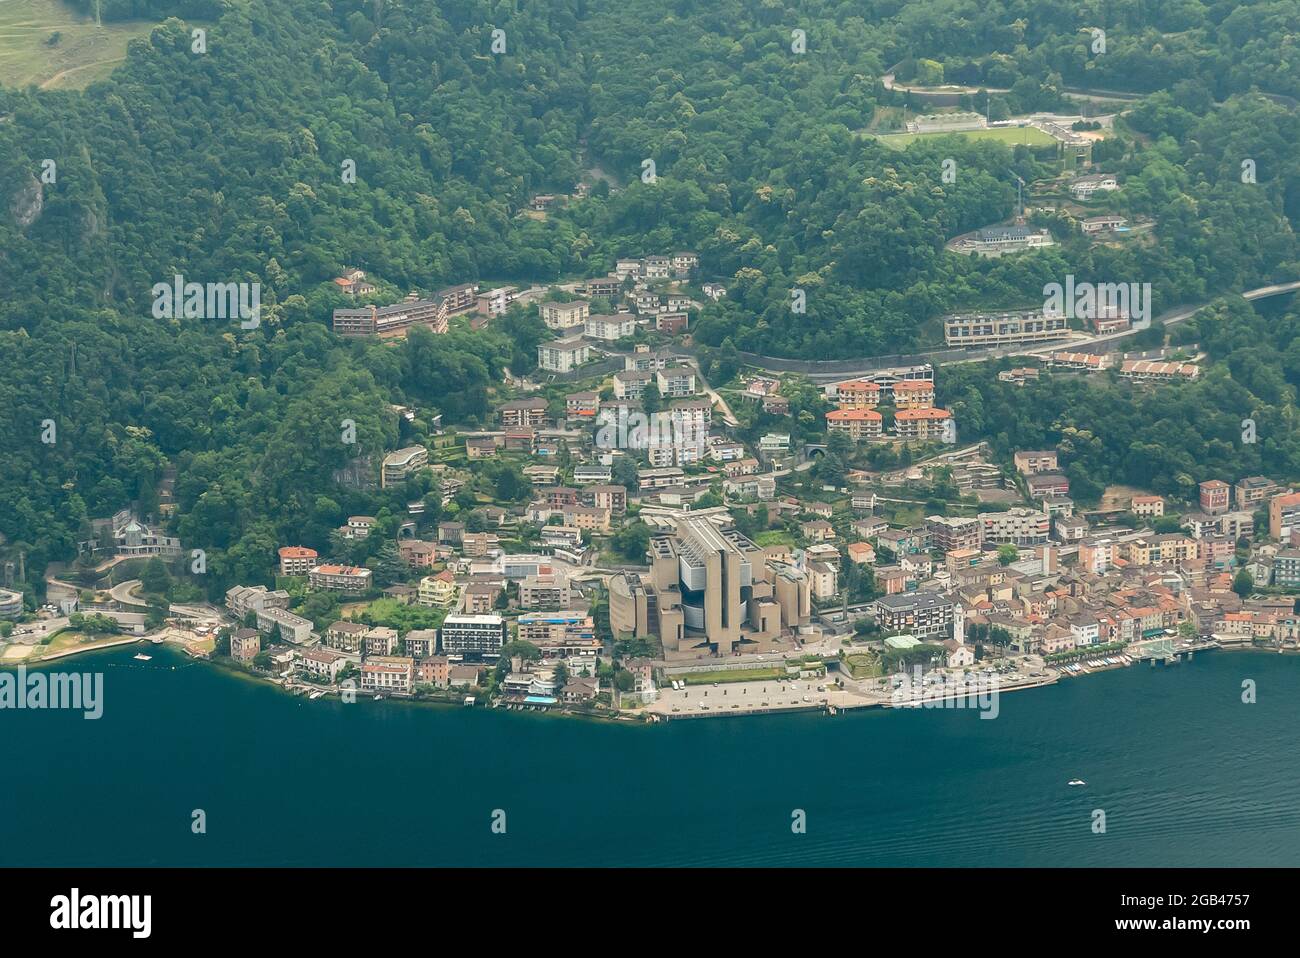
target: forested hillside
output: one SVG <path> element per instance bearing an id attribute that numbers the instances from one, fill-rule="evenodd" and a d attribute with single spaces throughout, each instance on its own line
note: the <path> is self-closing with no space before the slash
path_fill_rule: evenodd
<path id="1" fill-rule="evenodd" d="M 209 22 L 204 53 L 195 52 L 190 23 L 168 18 L 108 80 L 79 93 L 0 89 L 0 269 L 0 419 L 8 442 L 0 470 L 0 534 L 26 550 L 30 569 L 71 556 L 84 521 L 154 493 L 166 462 L 176 464 L 180 537 L 210 545 L 216 582 L 259 574 L 277 541 L 318 538 L 352 512 L 402 505 L 338 488 L 330 476 L 356 451 L 337 442 L 340 419 L 356 420 L 359 451 L 372 454 L 400 439 L 385 404 L 405 402 L 465 422 L 487 414 L 487 389 L 505 367 L 528 369 L 542 329 L 518 318 L 477 335 L 413 336 L 399 347 L 341 341 L 328 332 L 329 278 L 355 265 L 403 290 L 474 281 L 549 281 L 603 274 L 620 255 L 695 248 L 704 274 L 728 279 L 729 298 L 704 310 L 694 333 L 704 345 L 814 358 L 905 351 L 932 342 L 935 316 L 958 307 L 1030 302 L 1062 275 L 1153 283 L 1157 310 L 1298 274 L 1295 226 L 1300 220 L 1300 113 L 1281 98 L 1300 94 L 1293 62 L 1300 3 L 838 2 L 599 0 L 313 2 L 309 0 L 125 0 L 103 4 L 104 16 L 192 16 Z M 1074 236 L 1029 259 L 981 260 L 943 255 L 944 239 L 1011 214 L 1016 182 L 1051 174 L 1051 154 L 948 137 L 899 152 L 862 133 L 881 109 L 905 105 L 878 80 L 890 66 L 938 62 L 947 82 L 1009 89 L 994 98 L 1019 110 L 1054 107 L 1066 86 L 1089 85 L 1147 93 L 1108 148 L 1109 166 L 1125 179 L 1124 210 L 1156 219 L 1156 243 L 1093 247 Z M 264 307 L 260 327 L 151 318 L 150 288 L 178 273 L 201 282 L 260 282 Z M 1080 408 L 1076 398 L 1047 383 L 1016 398 L 985 392 L 988 432 L 1009 433 L 1004 408 L 1025 412 L 1024 431 L 1057 428 L 1036 410 Z M 517 216 L 536 191 L 567 191 L 596 166 L 614 183 L 545 220 Z M 1297 368 L 1287 363 L 1266 403 L 1290 407 Z M 1109 53 L 1089 57 L 1090 27 L 1107 29 Z M 789 289 L 809 290 L 807 313 L 789 311 Z M 791 30 L 806 30 L 807 53 L 791 53 Z M 1242 159 L 1255 161 L 1258 183 L 1240 181 Z M 1273 462 L 1300 471 L 1300 459 L 1282 449 Z M 57 442 L 40 442 L 45 419 L 58 425 Z M 952 184 L 940 178 L 946 158 L 962 172 Z M 640 181 L 644 159 L 655 161 L 657 182 Z M 44 160 L 55 160 L 56 181 L 41 182 Z M 496 29 L 504 31 L 505 53 L 490 51 Z"/>

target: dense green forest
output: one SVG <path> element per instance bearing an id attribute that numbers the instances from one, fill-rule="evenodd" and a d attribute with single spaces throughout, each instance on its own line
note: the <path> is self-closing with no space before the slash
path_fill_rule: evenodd
<path id="1" fill-rule="evenodd" d="M 1171 331 L 1174 344 L 1196 343 L 1214 360 L 1195 381 L 1152 388 L 1123 381 L 1113 372 L 1100 376 L 1054 375 L 1021 387 L 997 380 L 997 369 L 1015 365 L 1011 361 L 943 367 L 937 386 L 939 402 L 955 412 L 964 439 L 989 438 L 996 455 L 1008 460 L 1015 449 L 1060 447 L 1062 467 L 1070 478 L 1072 498 L 1095 503 L 1108 483 L 1127 484 L 1194 502 L 1197 483 L 1214 477 L 1231 483 L 1246 475 L 1300 478 L 1300 416 L 1295 405 L 1300 382 L 1300 306 L 1262 315 L 1240 298 L 1222 299 Z M 1254 441 L 1243 441 L 1245 420 L 1254 421 Z"/>
<path id="2" fill-rule="evenodd" d="M 349 460 L 424 434 L 426 420 L 399 427 L 387 404 L 405 403 L 455 422 L 485 418 L 492 381 L 533 366 L 539 323 L 517 315 L 481 334 L 415 335 L 398 347 L 338 340 L 328 330 L 331 276 L 354 265 L 398 289 L 430 289 L 467 280 L 544 281 L 604 274 L 617 256 L 697 249 L 704 275 L 728 280 L 729 298 L 704 310 L 694 333 L 703 345 L 818 358 L 903 351 L 932 343 L 935 316 L 964 305 L 1029 303 L 1068 271 L 1081 280 L 1152 282 L 1157 310 L 1300 273 L 1294 228 L 1300 216 L 1300 113 L 1280 99 L 1298 93 L 1293 63 L 1300 4 L 954 2 L 559 0 L 339 0 L 105 0 L 105 17 L 194 17 L 206 23 L 206 52 L 195 52 L 190 24 L 168 18 L 109 79 L 82 92 L 0 89 L 0 262 L 8 286 L 0 305 L 0 418 L 7 441 L 0 471 L 0 532 L 34 569 L 71 556 L 86 519 L 155 496 L 165 463 L 177 466 L 178 534 L 209 551 L 213 586 L 265 576 L 271 548 L 290 539 L 319 545 L 349 512 L 399 509 L 410 488 L 382 496 L 342 490 L 331 475 Z M 1009 88 L 1002 106 L 1033 110 L 1058 105 L 1065 85 L 1092 85 L 1146 92 L 1102 154 L 1126 186 L 1116 208 L 1156 219 L 1156 243 L 1093 247 L 1072 234 L 1042 253 L 985 262 L 942 253 L 946 238 L 1011 214 L 1017 174 L 1029 182 L 1060 171 L 1053 152 L 945 137 L 896 151 L 861 133 L 880 111 L 906 105 L 878 82 L 885 70 L 925 59 L 942 65 L 945 81 Z M 1208 420 L 1179 415 L 1186 436 L 1153 425 L 1151 400 L 1102 398 L 1130 417 L 1099 453 L 1076 460 L 1099 481 L 1130 473 L 1115 445 L 1144 434 L 1169 452 L 1135 459 L 1131 469 L 1160 468 L 1158 486 L 1182 483 L 1178 454 L 1205 465 L 1196 446 L 1258 400 L 1280 417 L 1256 451 L 1260 470 L 1300 474 L 1283 430 L 1294 395 L 1290 322 L 1271 330 L 1264 351 L 1250 310 L 1225 305 L 1215 315 L 1226 339 L 1215 347 L 1224 371 L 1184 391 L 1239 398 Z M 1012 394 L 974 369 L 952 374 L 963 438 L 984 432 L 1005 442 L 1047 438 L 1092 407 L 1063 380 Z M 178 274 L 200 282 L 260 282 L 262 325 L 151 318 L 150 288 Z M 590 197 L 542 220 L 517 215 L 536 191 L 570 191 L 582 177 L 599 180 Z M 1089 28 L 1107 29 L 1108 53 L 1089 55 Z M 808 289 L 807 313 L 790 312 L 789 289 Z M 357 445 L 338 442 L 341 420 L 356 421 Z M 807 52 L 791 52 L 791 29 L 806 30 Z M 1255 161 L 1258 183 L 1240 181 L 1242 159 Z M 956 182 L 941 180 L 943 159 L 957 161 Z M 655 161 L 657 181 L 641 182 L 643 159 Z M 45 419 L 56 423 L 57 440 L 41 442 Z M 496 29 L 504 30 L 505 53 L 491 52 Z"/>

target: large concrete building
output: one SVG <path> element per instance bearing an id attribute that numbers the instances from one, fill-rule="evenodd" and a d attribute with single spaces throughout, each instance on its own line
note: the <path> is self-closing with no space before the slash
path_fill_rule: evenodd
<path id="1" fill-rule="evenodd" d="M 649 574 L 623 573 L 610 581 L 610 627 L 616 635 L 658 635 L 667 652 L 706 648 L 721 656 L 740 650 L 741 644 L 779 638 L 783 630 L 808 625 L 811 610 L 810 583 L 806 573 L 791 566 L 768 562 L 763 549 L 729 526 L 720 526 L 706 517 L 686 517 L 679 520 L 675 533 L 651 539 Z"/>

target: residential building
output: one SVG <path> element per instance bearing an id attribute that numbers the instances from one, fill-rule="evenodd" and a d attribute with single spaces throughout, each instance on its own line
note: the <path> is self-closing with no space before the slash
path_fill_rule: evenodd
<path id="1" fill-rule="evenodd" d="M 241 620 L 250 612 L 256 612 L 266 608 L 277 608 L 286 609 L 290 599 L 289 592 L 282 590 L 268 591 L 264 585 L 255 586 L 235 586 L 226 591 L 226 606 L 233 616 Z"/>
<path id="2" fill-rule="evenodd" d="M 944 317 L 945 342 L 951 346 L 975 346 L 986 347 L 1044 341 L 1064 337 L 1069 333 L 1069 321 L 1064 315 L 1045 314 L 1040 310 L 963 314 Z"/>
<path id="3" fill-rule="evenodd" d="M 1080 221 L 1080 230 L 1087 235 L 1092 235 L 1104 233 L 1110 233 L 1121 230 L 1127 226 L 1127 221 L 1125 217 L 1113 214 L 1104 214 L 1085 218 Z"/>
<path id="4" fill-rule="evenodd" d="M 372 627 L 363 635 L 363 653 L 367 656 L 383 656 L 396 654 L 400 637 L 395 629 L 387 627 Z"/>
<path id="5" fill-rule="evenodd" d="M 829 411 L 825 415 L 828 431 L 843 432 L 856 442 L 878 439 L 882 436 L 883 422 L 883 415 L 872 408 L 843 408 Z"/>
<path id="6" fill-rule="evenodd" d="M 846 549 L 850 561 L 859 565 L 871 565 L 875 563 L 876 559 L 876 553 L 873 547 L 868 543 L 851 543 L 847 545 Z"/>
<path id="7" fill-rule="evenodd" d="M 1200 507 L 1203 512 L 1214 515 L 1228 511 L 1230 504 L 1230 498 L 1231 488 L 1227 483 L 1220 480 L 1207 480 L 1199 483 L 1199 497 Z"/>
<path id="8" fill-rule="evenodd" d="M 1144 517 L 1159 517 L 1165 514 L 1165 502 L 1162 496 L 1154 495 L 1139 495 L 1131 498 L 1129 510 L 1136 515 Z"/>
<path id="9" fill-rule="evenodd" d="M 640 401 L 644 396 L 645 390 L 650 382 L 654 380 L 654 374 L 648 371 L 634 370 L 622 370 L 613 375 L 613 390 L 615 398 L 621 400 L 633 400 Z"/>
<path id="10" fill-rule="evenodd" d="M 694 369 L 688 366 L 674 366 L 664 368 L 656 371 L 656 379 L 660 395 L 666 398 L 692 396 L 697 392 L 696 385 L 696 378 Z"/>
<path id="11" fill-rule="evenodd" d="M 542 426 L 546 423 L 547 401 L 539 397 L 513 400 L 501 404 L 498 408 L 503 428 L 512 429 L 533 428 Z"/>
<path id="12" fill-rule="evenodd" d="M 382 461 L 381 478 L 381 488 L 385 488 L 403 481 L 428 464 L 428 452 L 425 447 L 417 445 L 403 448 L 387 454 Z"/>
<path id="13" fill-rule="evenodd" d="M 1283 588 L 1300 588 L 1300 549 L 1289 548 L 1280 550 L 1274 555 L 1273 571 L 1274 569 L 1273 584 Z"/>
<path id="14" fill-rule="evenodd" d="M 932 548 L 945 552 L 956 550 L 978 549 L 981 539 L 981 521 L 974 517 L 951 517 L 934 515 L 925 518 L 924 526 L 930 536 Z"/>
<path id="15" fill-rule="evenodd" d="M 1237 509 L 1246 510 L 1252 510 L 1266 500 L 1278 490 L 1278 484 L 1272 480 L 1262 476 L 1254 476 L 1241 479 L 1235 485 L 1235 501 Z"/>
<path id="16" fill-rule="evenodd" d="M 898 410 L 895 414 L 895 434 L 902 440 L 940 440 L 953 438 L 954 419 L 948 410 L 937 408 L 912 408 Z"/>
<path id="17" fill-rule="evenodd" d="M 367 538 L 375 522 L 375 517 L 358 515 L 349 517 L 346 525 L 340 530 L 347 538 L 358 539 Z"/>
<path id="18" fill-rule="evenodd" d="M 552 573 L 527 577 L 520 582 L 520 607 L 528 609 L 547 610 L 568 608 L 572 603 L 576 590 L 572 589 L 568 577 L 561 573 Z"/>
<path id="19" fill-rule="evenodd" d="M 369 305 L 356 308 L 345 308 L 335 309 L 332 316 L 332 329 L 335 334 L 343 336 L 375 336 L 383 338 L 404 337 L 411 328 L 423 326 L 438 334 L 447 333 L 449 312 L 446 302 L 436 299 L 421 299 L 417 297 L 409 297 L 400 303 L 384 306 Z"/>
<path id="20" fill-rule="evenodd" d="M 306 576 L 317 563 L 318 555 L 316 550 L 299 546 L 285 546 L 278 550 L 280 566 L 280 575 L 288 577 L 299 576 Z"/>
<path id="21" fill-rule="evenodd" d="M 459 590 L 454 577 L 449 571 L 443 571 L 433 576 L 427 576 L 421 579 L 418 586 L 417 600 L 420 605 L 447 609 L 453 606 L 459 597 Z"/>
<path id="22" fill-rule="evenodd" d="M 1082 571 L 1101 576 L 1115 566 L 1115 561 L 1119 553 L 1119 544 L 1109 539 L 1096 539 L 1080 542 L 1078 556 L 1078 568 Z"/>
<path id="23" fill-rule="evenodd" d="M 1096 372 L 1106 369 L 1110 365 L 1109 358 L 1104 355 L 1067 351 L 1059 351 L 1049 354 L 1046 364 L 1049 368 L 1058 368 L 1075 371 Z"/>
<path id="24" fill-rule="evenodd" d="M 615 484 L 600 484 L 590 486 L 580 492 L 581 504 L 600 509 L 608 510 L 611 514 L 618 515 L 622 514 L 626 511 L 627 503 L 627 491 L 624 486 Z"/>
<path id="25" fill-rule="evenodd" d="M 421 684 L 430 685 L 440 688 L 447 688 L 450 684 L 450 678 L 451 666 L 450 661 L 446 656 L 436 655 L 431 655 L 417 660 L 415 668 L 415 681 Z"/>
<path id="26" fill-rule="evenodd" d="M 1127 557 L 1131 565 L 1139 567 L 1151 565 L 1169 565 L 1191 561 L 1198 557 L 1197 541 L 1176 533 L 1140 537 L 1127 544 Z"/>
<path id="27" fill-rule="evenodd" d="M 503 315 L 514 301 L 518 294 L 518 288 L 511 286 L 506 286 L 493 289 L 477 294 L 475 301 L 476 305 L 476 311 L 480 316 L 493 317 Z"/>
<path id="28" fill-rule="evenodd" d="M 933 592 L 914 591 L 878 597 L 872 605 L 872 612 L 877 624 L 883 632 L 893 634 L 904 633 L 923 639 L 932 635 L 944 639 L 952 638 L 955 610 L 953 602 L 943 595 Z"/>
<path id="29" fill-rule="evenodd" d="M 838 568 L 830 563 L 821 561 L 807 562 L 806 570 L 809 577 L 811 596 L 820 601 L 824 601 L 834 598 L 838 592 Z"/>
<path id="30" fill-rule="evenodd" d="M 627 313 L 616 314 L 595 314 L 588 316 L 585 320 L 584 330 L 587 337 L 606 341 L 614 341 L 633 336 L 636 326 L 636 322 L 632 315 Z"/>
<path id="31" fill-rule="evenodd" d="M 566 417 L 580 419 L 595 418 L 599 410 L 600 396 L 598 392 L 589 391 L 569 394 L 566 398 Z"/>
<path id="32" fill-rule="evenodd" d="M 284 608 L 267 607 L 257 611 L 257 628 L 261 633 L 271 634 L 278 628 L 281 638 L 286 642 L 297 645 L 305 644 L 311 637 L 312 623 L 308 620 L 289 612 Z"/>
<path id="33" fill-rule="evenodd" d="M 1293 529 L 1300 528 L 1300 492 L 1284 492 L 1272 496 L 1269 500 L 1269 536 L 1285 545 L 1289 545 Z"/>
<path id="34" fill-rule="evenodd" d="M 1043 451 L 1016 451 L 1013 456 L 1014 465 L 1017 471 L 1023 475 L 1028 476 L 1043 473 L 1050 473 L 1058 471 L 1058 454 L 1056 450 L 1047 450 Z"/>
<path id="35" fill-rule="evenodd" d="M 935 388 L 932 380 L 903 380 L 893 384 L 892 389 L 894 404 L 898 409 L 920 409 L 933 407 L 935 400 Z"/>
<path id="36" fill-rule="evenodd" d="M 576 300 L 569 302 L 542 302 L 539 308 L 541 317 L 545 325 L 550 329 L 563 332 L 584 325 L 590 315 L 590 303 L 584 300 Z"/>
<path id="37" fill-rule="evenodd" d="M 1150 361 L 1146 360 L 1124 360 L 1119 373 L 1122 377 L 1137 381 L 1155 381 L 1194 380 L 1199 374 L 1199 367 L 1189 363 Z"/>
<path id="38" fill-rule="evenodd" d="M 231 635 L 230 642 L 231 655 L 235 660 L 245 664 L 250 663 L 259 653 L 261 649 L 261 633 L 254 629 L 240 628 Z"/>
<path id="39" fill-rule="evenodd" d="M 620 296 L 622 291 L 621 279 L 616 275 L 594 278 L 586 280 L 586 294 L 593 298 L 602 298 L 614 300 Z"/>
<path id="40" fill-rule="evenodd" d="M 1076 178 L 1070 182 L 1069 189 L 1071 196 L 1077 200 L 1090 200 L 1096 192 L 1112 192 L 1119 189 L 1116 177 L 1112 174 L 1087 174 Z"/>
<path id="41" fill-rule="evenodd" d="M 361 623 L 344 620 L 340 620 L 327 627 L 322 638 L 323 644 L 328 648 L 356 654 L 362 651 L 364 640 L 368 627 Z"/>
<path id="42" fill-rule="evenodd" d="M 882 389 L 878 383 L 864 379 L 860 379 L 836 384 L 836 400 L 840 410 L 874 409 L 881 403 Z"/>
<path id="43" fill-rule="evenodd" d="M 332 564 L 325 564 L 311 569 L 309 573 L 309 581 L 312 588 L 358 593 L 363 593 L 369 590 L 372 580 L 372 573 L 370 569 Z"/>
<path id="44" fill-rule="evenodd" d="M 457 315 L 475 309 L 477 303 L 476 298 L 479 287 L 471 282 L 446 288 L 436 292 L 435 297 L 444 304 L 448 315 Z"/>
<path id="45" fill-rule="evenodd" d="M 552 372 L 567 373 L 587 362 L 590 357 L 590 347 L 580 335 L 544 342 L 538 345 L 538 365 L 544 370 Z"/>
<path id="46" fill-rule="evenodd" d="M 398 543 L 399 554 L 409 567 L 414 570 L 431 568 L 438 561 L 440 554 L 439 546 L 435 543 L 416 539 L 401 539 Z M 450 550 L 443 549 L 441 554 L 449 554 Z"/>
<path id="47" fill-rule="evenodd" d="M 1067 496 L 1069 491 L 1069 479 L 1061 473 L 1040 473 L 1028 476 L 1025 480 L 1029 498 L 1037 500 L 1047 498 Z"/>
<path id="48" fill-rule="evenodd" d="M 399 693 L 410 693 L 414 680 L 414 660 L 404 656 L 374 656 L 366 658 L 361 667 L 361 686 L 364 691 Z"/>
<path id="49" fill-rule="evenodd" d="M 655 325 L 657 331 L 666 335 L 674 336 L 687 330 L 689 323 L 689 313 L 680 311 L 662 312 L 657 315 Z"/>
<path id="50" fill-rule="evenodd" d="M 1023 508 L 1014 508 L 1004 512 L 981 513 L 977 516 L 981 524 L 981 540 L 986 543 L 1007 543 L 1021 546 L 1042 544 L 1048 541 L 1050 530 L 1050 516 L 1042 512 Z"/>
<path id="51" fill-rule="evenodd" d="M 359 295 L 367 295 L 376 291 L 376 287 L 366 279 L 366 273 L 358 269 L 353 269 L 345 272 L 343 276 L 335 278 L 333 282 L 338 291 L 353 298 Z"/>
<path id="52" fill-rule="evenodd" d="M 454 614 L 447 616 L 439 630 L 440 650 L 444 655 L 460 655 L 475 658 L 496 657 L 507 640 L 507 627 L 504 619 L 496 615 L 475 615 Z"/>
<path id="53" fill-rule="evenodd" d="M 350 661 L 347 656 L 333 650 L 327 648 L 323 649 L 311 649 L 302 653 L 297 660 L 300 670 L 308 674 L 324 680 L 330 684 L 335 683 L 340 672 L 347 666 Z"/>

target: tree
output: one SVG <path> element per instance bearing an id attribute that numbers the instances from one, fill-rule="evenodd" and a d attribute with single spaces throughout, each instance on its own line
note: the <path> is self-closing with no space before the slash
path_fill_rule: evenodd
<path id="1" fill-rule="evenodd" d="M 402 557 L 395 541 L 387 539 L 380 547 L 375 556 L 369 561 L 368 566 L 372 571 L 375 584 L 384 587 L 406 580 L 410 574 L 410 569 Z"/>
<path id="2" fill-rule="evenodd" d="M 142 587 L 146 593 L 156 595 L 165 595 L 171 584 L 171 577 L 165 565 L 159 557 L 154 556 L 146 564 L 141 574 Z"/>
<path id="3" fill-rule="evenodd" d="M 1018 550 L 1013 544 L 1006 543 L 1000 545 L 997 550 L 997 559 L 1000 565 L 1007 566 L 1018 560 Z"/>
<path id="4" fill-rule="evenodd" d="M 639 478 L 639 472 L 636 460 L 630 456 L 623 455 L 615 458 L 612 473 L 614 483 L 633 491 L 637 490 Z"/>
<path id="5" fill-rule="evenodd" d="M 611 546 L 621 556 L 631 561 L 639 563 L 644 561 L 651 535 L 650 527 L 640 519 L 626 524 L 611 538 Z"/>
<path id="6" fill-rule="evenodd" d="M 1232 590 L 1237 594 L 1244 599 L 1253 592 L 1255 583 L 1253 577 L 1248 570 L 1243 568 L 1235 575 L 1232 585 Z"/>

